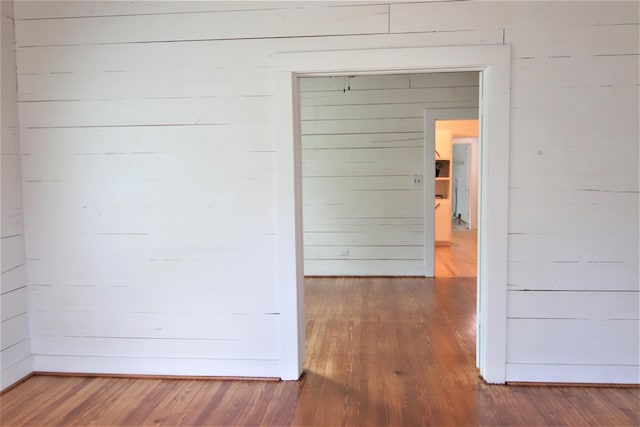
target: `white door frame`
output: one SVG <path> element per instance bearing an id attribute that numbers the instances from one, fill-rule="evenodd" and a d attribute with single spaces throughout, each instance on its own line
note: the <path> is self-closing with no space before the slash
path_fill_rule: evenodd
<path id="1" fill-rule="evenodd" d="M 456 142 L 457 137 L 453 139 L 453 147 L 458 146 L 462 147 L 464 150 L 464 167 L 466 176 L 465 185 L 465 192 L 462 197 L 464 201 L 466 209 L 464 217 L 461 217 L 467 225 L 467 229 L 470 230 L 472 221 L 471 222 L 472 211 L 470 202 L 472 190 L 472 178 L 475 178 L 477 183 L 477 176 L 471 176 L 472 142 Z M 459 209 L 461 197 L 457 195 L 457 200 L 456 204 L 458 208 L 457 214 L 461 213 Z M 453 153 L 452 155 L 452 164 L 453 162 Z"/>
<path id="2" fill-rule="evenodd" d="M 304 292 L 302 226 L 300 139 L 298 77 L 326 75 L 419 73 L 458 71 L 480 71 L 480 121 L 482 125 L 480 154 L 482 189 L 479 200 L 482 235 L 479 245 L 478 280 L 480 287 L 478 304 L 482 309 L 478 317 L 478 335 L 483 343 L 479 357 L 480 374 L 488 383 L 504 383 L 506 376 L 506 308 L 509 140 L 510 49 L 508 45 L 487 46 L 424 47 L 279 53 L 272 57 L 273 76 L 275 93 L 273 109 L 275 124 L 276 163 L 277 263 L 280 317 L 279 352 L 280 377 L 285 380 L 297 380 L 302 372 L 305 356 L 304 313 L 303 308 Z"/>
<path id="3" fill-rule="evenodd" d="M 456 142 L 457 138 L 453 138 L 452 143 L 452 148 L 454 151 L 457 146 L 460 149 L 464 150 L 464 164 L 463 170 L 466 178 L 464 182 L 457 178 L 455 171 L 452 174 L 454 186 L 456 182 L 458 191 L 463 190 L 463 193 L 457 194 L 454 190 L 455 198 L 455 203 L 456 207 L 455 216 L 460 218 L 467 225 L 467 229 L 469 229 L 470 219 L 471 214 L 469 204 L 471 190 L 471 186 L 470 182 L 471 178 L 470 172 L 471 144 L 470 142 Z M 452 151 L 452 169 L 456 169 L 456 163 L 454 159 L 454 154 Z M 461 204 L 465 210 L 461 210 Z M 460 187 L 464 184 L 464 188 Z"/>
<path id="4" fill-rule="evenodd" d="M 466 204 L 466 216 L 462 218 L 467 225 L 467 229 L 471 231 L 473 223 L 472 218 L 473 214 L 471 206 L 471 198 L 474 179 L 477 184 L 477 164 L 475 170 L 476 174 L 474 175 L 471 173 L 474 168 L 472 166 L 474 143 L 466 141 L 464 142 L 460 141 L 461 139 L 468 140 L 473 139 L 478 140 L 478 137 L 463 137 L 461 138 L 453 138 L 453 146 L 462 146 L 465 150 L 465 155 L 466 183 L 466 192 L 464 196 Z M 460 198 L 458 198 L 458 206 L 459 202 Z"/>

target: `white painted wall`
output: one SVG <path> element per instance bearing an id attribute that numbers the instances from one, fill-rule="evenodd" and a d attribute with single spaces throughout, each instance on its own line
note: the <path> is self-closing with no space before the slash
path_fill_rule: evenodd
<path id="1" fill-rule="evenodd" d="M 424 110 L 436 108 L 478 108 L 478 72 L 456 73 L 385 75 L 364 75 L 349 77 L 316 77 L 302 78 L 300 83 L 305 267 L 305 275 L 424 275 L 424 185 L 434 185 L 433 178 L 424 178 Z M 413 185 L 413 175 L 422 176 L 425 184 Z"/>
<path id="2" fill-rule="evenodd" d="M 0 58 L 1 78 L 0 93 L 1 97 L 0 122 L 1 134 L 0 141 L 2 158 L 0 166 L 1 176 L 1 222 L 0 226 L 1 244 L 0 250 L 1 264 L 0 291 L 0 391 L 29 374 L 32 370 L 28 306 L 28 297 L 25 255 L 25 241 L 24 237 L 20 153 L 18 135 L 18 121 L 16 97 L 16 65 L 14 33 L 13 2 L 1 1 L 0 41 L 1 47 Z"/>
<path id="3" fill-rule="evenodd" d="M 270 55 L 286 51 L 492 44 L 512 45 L 507 367 L 506 378 L 513 381 L 639 382 L 638 301 L 638 3 L 632 2 L 442 2 L 340 5 L 332 8 L 319 4 L 236 4 L 197 2 L 19 2 L 16 11 L 20 128 L 34 370 L 213 375 L 279 375 L 279 305 L 277 291 L 275 162 Z"/>

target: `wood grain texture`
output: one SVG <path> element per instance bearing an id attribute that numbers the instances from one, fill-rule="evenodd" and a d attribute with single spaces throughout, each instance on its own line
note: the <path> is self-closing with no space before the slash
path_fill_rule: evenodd
<path id="1" fill-rule="evenodd" d="M 435 249 L 435 274 L 437 278 L 448 277 L 476 277 L 477 271 L 477 231 L 473 230 L 469 231 L 453 230 L 451 234 L 452 238 L 450 245 L 437 245 Z"/>
<path id="2" fill-rule="evenodd" d="M 597 425 L 618 426 L 636 426 L 640 421 L 640 392 L 639 388 L 514 386 L 488 386 L 479 378 L 475 364 L 475 279 L 363 278 L 308 278 L 305 295 L 308 358 L 303 379 L 297 382 L 246 381 L 192 379 L 161 379 L 35 376 L 0 396 L 0 423 L 4 426 L 54 425 L 59 426 L 201 426 L 206 425 L 263 426 L 327 426 L 331 425 L 410 426 L 428 425 L 449 426 L 532 426 L 536 425 L 577 426 Z"/>

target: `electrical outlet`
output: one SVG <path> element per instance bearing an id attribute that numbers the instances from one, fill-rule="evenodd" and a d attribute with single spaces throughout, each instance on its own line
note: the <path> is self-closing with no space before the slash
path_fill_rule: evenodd
<path id="1" fill-rule="evenodd" d="M 349 250 L 347 249 L 341 249 L 340 252 L 340 256 L 345 257 L 349 256 Z"/>
<path id="2" fill-rule="evenodd" d="M 412 178 L 412 183 L 414 187 L 418 187 L 418 188 L 422 187 L 423 183 L 423 176 L 421 175 L 413 175 Z"/>

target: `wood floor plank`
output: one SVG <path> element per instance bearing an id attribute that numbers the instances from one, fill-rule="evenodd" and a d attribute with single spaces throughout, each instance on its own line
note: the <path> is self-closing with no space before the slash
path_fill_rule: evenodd
<path id="1" fill-rule="evenodd" d="M 443 277 L 475 277 L 477 274 L 477 230 L 453 230 L 452 231 L 452 240 L 450 245 L 435 246 L 435 276 L 440 278 Z"/>
<path id="2" fill-rule="evenodd" d="M 484 384 L 475 366 L 476 278 L 311 278 L 306 280 L 307 359 L 304 378 L 299 382 L 246 381 L 194 379 L 165 379 L 35 376 L 0 396 L 0 426 L 366 426 L 640 426 L 640 388 L 541 386 L 498 386 Z"/>
<path id="3" fill-rule="evenodd" d="M 145 425 L 185 425 L 185 420 L 188 415 L 185 409 L 198 406 L 198 397 L 203 395 L 208 382 L 196 380 L 185 380 L 181 382 L 181 386 L 172 393 L 166 394 L 158 404 L 156 410 L 148 414 L 142 424 Z"/>

